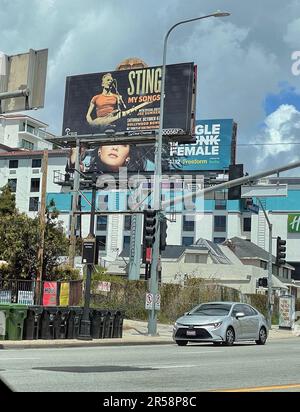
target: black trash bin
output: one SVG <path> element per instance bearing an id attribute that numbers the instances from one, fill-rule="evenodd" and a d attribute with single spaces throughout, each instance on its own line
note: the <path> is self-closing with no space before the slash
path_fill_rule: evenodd
<path id="1" fill-rule="evenodd" d="M 68 316 L 70 311 L 69 308 L 65 307 L 57 307 L 57 311 L 54 316 L 53 321 L 53 338 L 56 339 L 65 339 L 67 334 L 67 326 Z"/>
<path id="2" fill-rule="evenodd" d="M 102 339 L 104 336 L 105 327 L 107 312 L 106 310 L 96 309 L 95 308 L 92 312 L 91 331 L 91 335 L 93 339 Z"/>
<path id="3" fill-rule="evenodd" d="M 110 310 L 106 312 L 104 331 L 103 338 L 111 338 L 113 337 L 114 323 L 115 315 L 116 311 Z"/>
<path id="4" fill-rule="evenodd" d="M 122 338 L 123 334 L 123 325 L 124 315 L 125 315 L 124 311 L 117 310 L 115 313 L 113 329 L 113 338 Z"/>
<path id="5" fill-rule="evenodd" d="M 75 339 L 78 337 L 80 330 L 80 321 L 83 313 L 83 309 L 80 307 L 68 307 L 69 311 L 67 319 L 67 325 L 66 338 L 69 339 Z"/>
<path id="6" fill-rule="evenodd" d="M 56 317 L 57 311 L 57 307 L 53 306 L 53 307 L 48 306 L 50 307 L 44 307 L 43 310 L 41 317 L 39 338 L 44 339 L 54 339 L 57 332 L 56 332 L 58 328 L 58 319 L 61 317 Z"/>
<path id="7" fill-rule="evenodd" d="M 41 315 L 43 311 L 43 307 L 41 306 L 29 306 L 27 312 L 27 316 L 24 320 L 23 339 L 27 340 L 31 340 L 38 339 L 39 337 L 40 328 L 41 324 Z"/>

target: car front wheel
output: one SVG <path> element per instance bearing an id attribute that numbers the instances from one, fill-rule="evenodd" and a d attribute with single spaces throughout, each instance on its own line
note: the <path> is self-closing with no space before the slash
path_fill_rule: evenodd
<path id="1" fill-rule="evenodd" d="M 228 346 L 232 346 L 235 340 L 235 335 L 234 331 L 232 327 L 229 327 L 226 332 L 225 341 L 224 340 L 224 345 Z"/>
<path id="2" fill-rule="evenodd" d="M 188 342 L 189 341 L 176 340 L 177 345 L 180 346 L 186 346 Z"/>
<path id="3" fill-rule="evenodd" d="M 259 332 L 259 339 L 255 341 L 256 343 L 256 344 L 260 345 L 264 345 L 266 343 L 267 337 L 267 333 L 265 328 L 263 327 L 262 326 Z"/>

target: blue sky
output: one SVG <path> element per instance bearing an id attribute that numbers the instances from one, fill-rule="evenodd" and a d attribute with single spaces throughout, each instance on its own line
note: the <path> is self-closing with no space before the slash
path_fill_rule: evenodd
<path id="1" fill-rule="evenodd" d="M 300 90 L 297 91 L 296 87 L 291 85 L 286 82 L 280 82 L 279 86 L 280 88 L 280 92 L 276 94 L 267 94 L 265 100 L 264 104 L 266 116 L 276 111 L 282 104 L 286 104 L 293 105 L 300 112 Z M 300 84 L 300 77 L 299 82 Z M 300 135 L 299 138 L 300 141 Z"/>

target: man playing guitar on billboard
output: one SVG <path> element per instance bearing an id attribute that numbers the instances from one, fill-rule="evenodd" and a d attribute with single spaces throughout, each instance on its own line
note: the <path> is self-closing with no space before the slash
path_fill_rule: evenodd
<path id="1" fill-rule="evenodd" d="M 116 80 L 112 77 L 111 73 L 106 73 L 102 78 L 102 86 L 103 88 L 102 93 L 94 96 L 91 100 L 88 111 L 86 117 L 87 122 L 92 126 L 106 126 L 121 118 L 126 116 L 131 113 L 148 104 L 148 102 L 142 103 L 130 109 L 123 111 L 121 109 L 121 103 L 126 110 L 126 106 L 121 96 L 117 90 Z M 91 115 L 95 107 L 96 111 L 96 118 L 92 119 Z M 114 86 L 116 93 L 111 92 Z"/>

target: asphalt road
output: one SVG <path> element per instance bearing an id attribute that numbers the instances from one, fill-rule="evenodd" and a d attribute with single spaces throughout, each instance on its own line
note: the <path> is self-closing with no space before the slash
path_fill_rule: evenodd
<path id="1" fill-rule="evenodd" d="M 175 344 L 132 346 L 30 349 L 4 350 L 0 351 L 0 376 L 14 391 L 31 392 L 90 392 L 200 392 L 228 390 L 264 391 L 283 391 L 300 392 L 300 338 L 270 340 L 264 347 L 253 344 L 236 344 L 232 347 L 215 346 L 210 344 L 190 344 L 185 347 L 179 347 Z"/>

